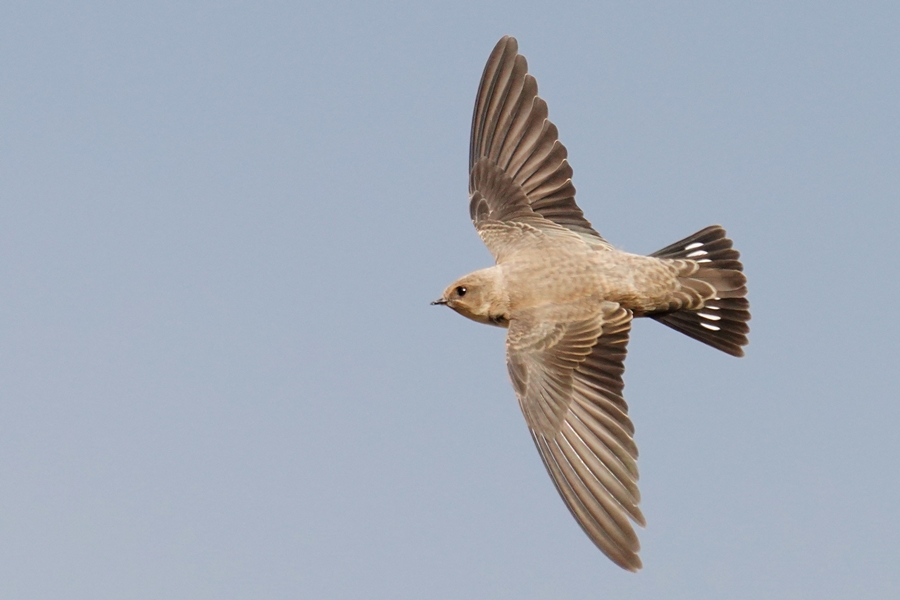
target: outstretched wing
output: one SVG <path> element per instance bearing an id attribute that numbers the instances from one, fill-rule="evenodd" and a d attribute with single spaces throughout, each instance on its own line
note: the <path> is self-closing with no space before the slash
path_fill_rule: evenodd
<path id="1" fill-rule="evenodd" d="M 517 41 L 506 35 L 497 44 L 487 62 L 478 91 L 473 117 L 470 146 L 470 214 L 480 234 L 486 222 L 522 222 L 540 228 L 559 226 L 576 233 L 594 247 L 611 248 L 595 230 L 574 201 L 575 189 L 571 181 L 572 169 L 566 160 L 567 150 L 559 141 L 557 129 L 548 119 L 547 103 L 537 96 L 537 82 L 527 71 L 527 60 L 517 53 Z"/>
<path id="2" fill-rule="evenodd" d="M 610 559 L 623 568 L 633 571 L 640 569 L 639 542 L 631 523 L 646 524 L 639 508 L 637 448 L 633 440 L 634 428 L 627 414 L 627 405 L 622 396 L 624 361 L 632 317 L 631 312 L 615 303 L 603 302 L 595 315 L 575 320 L 560 320 L 532 315 L 511 321 L 507 341 L 508 368 L 520 405 L 541 457 L 566 505 L 589 537 Z"/>

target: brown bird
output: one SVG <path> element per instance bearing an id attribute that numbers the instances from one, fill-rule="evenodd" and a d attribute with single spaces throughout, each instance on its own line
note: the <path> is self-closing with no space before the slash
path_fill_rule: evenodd
<path id="1" fill-rule="evenodd" d="M 640 569 L 639 542 L 631 522 L 646 525 L 639 504 L 637 449 L 623 394 L 623 366 L 632 318 L 646 316 L 733 356 L 742 356 L 749 329 L 749 303 L 739 255 L 722 227 L 713 225 L 646 257 L 615 249 L 595 231 L 576 204 L 566 148 L 559 142 L 557 129 L 548 119 L 548 111 L 513 37 L 502 37 L 488 59 L 476 98 L 470 139 L 470 214 L 477 231 L 497 262 L 495 266 L 471 273 L 454 282 L 434 304 L 445 305 L 475 321 L 507 328 L 507 363 L 513 386 L 537 449 L 561 497 L 581 527 L 598 548 L 620 567 L 633 571 Z"/>

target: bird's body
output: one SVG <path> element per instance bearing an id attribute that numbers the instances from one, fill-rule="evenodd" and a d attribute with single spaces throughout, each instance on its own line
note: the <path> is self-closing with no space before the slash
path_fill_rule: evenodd
<path id="1" fill-rule="evenodd" d="M 615 249 L 596 232 L 575 203 L 570 166 L 546 108 L 514 39 L 506 36 L 496 46 L 482 76 L 473 117 L 470 157 L 470 213 L 478 232 L 496 259 L 496 265 L 464 276 L 448 287 L 436 304 L 444 304 L 474 321 L 507 328 L 507 364 L 516 394 L 541 457 L 565 503 L 593 542 L 618 565 L 630 570 L 640 569 L 639 544 L 630 521 L 645 524 L 639 508 L 637 449 L 622 392 L 625 351 L 632 318 L 647 316 L 736 357 L 743 354 L 750 315 L 740 257 L 720 226 L 710 226 L 647 257 Z"/>
<path id="2" fill-rule="evenodd" d="M 637 316 L 665 309 L 673 302 L 679 301 L 676 295 L 681 287 L 678 281 L 678 268 L 669 261 L 613 250 L 594 250 L 578 239 L 561 240 L 559 236 L 548 236 L 534 230 L 532 243 L 528 247 L 510 255 L 493 267 L 478 272 L 479 278 L 493 286 L 491 296 L 497 300 L 488 313 L 488 323 L 506 327 L 510 318 L 522 311 L 531 311 L 549 307 L 570 306 L 572 310 L 592 311 L 599 301 L 613 301 L 630 310 Z M 465 285 L 463 279 L 455 285 Z"/>

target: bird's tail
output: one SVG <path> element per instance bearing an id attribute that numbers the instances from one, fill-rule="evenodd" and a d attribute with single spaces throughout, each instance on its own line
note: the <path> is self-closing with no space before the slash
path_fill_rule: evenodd
<path id="1" fill-rule="evenodd" d="M 746 284 L 739 252 L 732 248 L 732 243 L 721 226 L 713 225 L 650 255 L 659 258 L 687 260 L 697 262 L 700 268 L 685 277 L 682 284 L 689 288 L 713 288 L 716 292 L 704 301 L 701 307 L 648 315 L 673 329 L 734 356 L 744 356 L 743 346 L 747 345 L 750 315 Z"/>

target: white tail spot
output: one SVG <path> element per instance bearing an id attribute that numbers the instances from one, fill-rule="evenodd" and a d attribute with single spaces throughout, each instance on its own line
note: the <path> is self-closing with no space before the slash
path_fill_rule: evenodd
<path id="1" fill-rule="evenodd" d="M 708 305 L 704 307 L 704 308 L 712 310 L 720 310 L 720 307 L 711 305 Z"/>
<path id="2" fill-rule="evenodd" d="M 704 244 L 700 242 L 695 242 L 686 246 L 684 249 L 686 251 L 692 250 L 697 248 L 701 248 Z"/>
<path id="3" fill-rule="evenodd" d="M 704 259 L 700 259 L 695 262 L 699 263 L 708 263 L 712 262 L 711 259 L 705 258 Z"/>
<path id="4" fill-rule="evenodd" d="M 690 253 L 686 255 L 688 259 L 689 258 L 704 256 L 708 254 L 708 252 L 704 250 L 697 250 L 695 251 Z"/>
<path id="5" fill-rule="evenodd" d="M 714 321 L 718 321 L 721 320 L 721 317 L 717 315 L 704 313 L 699 313 L 699 317 L 700 316 L 706 319 Z"/>
<path id="6" fill-rule="evenodd" d="M 712 331 L 720 331 L 720 327 L 703 322 L 701 322 L 700 325 L 705 328 Z"/>

